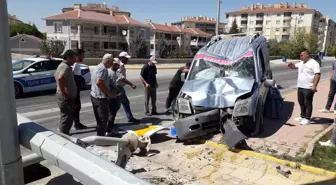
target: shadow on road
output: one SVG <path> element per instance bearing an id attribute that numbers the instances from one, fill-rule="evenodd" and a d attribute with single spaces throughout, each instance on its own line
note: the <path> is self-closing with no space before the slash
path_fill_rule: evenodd
<path id="1" fill-rule="evenodd" d="M 60 176 L 59 176 L 52 179 L 45 184 L 48 185 L 56 185 L 60 184 L 73 185 L 83 185 L 82 183 L 75 181 L 71 175 L 69 174 L 65 174 Z"/>
<path id="2" fill-rule="evenodd" d="M 331 124 L 335 121 L 333 119 L 327 118 L 318 117 L 314 117 L 310 120 L 312 120 L 313 124 Z"/>
<path id="3" fill-rule="evenodd" d="M 280 118 L 278 119 L 274 119 L 264 118 L 264 132 L 257 136 L 255 137 L 258 138 L 264 138 L 269 137 L 276 133 L 283 125 L 294 126 L 296 125 L 291 125 L 287 124 L 287 121 L 291 118 L 294 107 L 294 102 L 292 102 L 284 101 L 280 112 Z"/>

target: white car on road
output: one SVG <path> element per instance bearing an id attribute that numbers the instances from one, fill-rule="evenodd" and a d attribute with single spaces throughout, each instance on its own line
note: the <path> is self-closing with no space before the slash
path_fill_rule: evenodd
<path id="1" fill-rule="evenodd" d="M 63 60 L 59 58 L 49 58 L 37 57 L 35 58 L 26 58 L 22 60 L 14 61 L 12 63 L 14 83 L 15 97 L 19 97 L 23 94 L 29 92 L 42 91 L 47 90 L 51 90 L 56 89 L 56 81 L 54 77 L 54 74 L 58 66 Z M 82 83 L 82 87 L 83 87 L 89 84 L 91 80 L 91 75 L 90 71 L 89 66 L 85 65 L 86 64 L 81 64 Z"/>

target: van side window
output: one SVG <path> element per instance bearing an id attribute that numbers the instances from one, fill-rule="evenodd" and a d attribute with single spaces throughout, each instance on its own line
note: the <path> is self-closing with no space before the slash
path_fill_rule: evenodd
<path id="1" fill-rule="evenodd" d="M 259 53 L 260 62 L 262 70 L 262 77 L 265 77 L 266 74 L 265 63 L 264 57 L 261 49 L 260 48 L 258 53 Z"/>

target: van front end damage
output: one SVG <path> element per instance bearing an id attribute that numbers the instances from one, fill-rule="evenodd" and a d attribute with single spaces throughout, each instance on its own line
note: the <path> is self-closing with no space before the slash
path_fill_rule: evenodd
<path id="1" fill-rule="evenodd" d="M 241 132 L 240 129 L 245 130 L 244 127 L 248 126 L 246 120 L 250 121 L 254 120 L 253 116 L 255 112 L 256 102 L 256 94 L 258 94 L 258 90 L 255 86 L 255 81 L 251 79 L 233 78 L 218 78 L 210 80 L 187 81 L 182 89 L 176 105 L 180 115 L 178 120 L 174 124 L 178 137 L 182 141 L 198 137 L 217 132 L 221 130 L 225 134 L 224 141 L 227 146 L 232 147 L 241 141 L 247 138 L 248 133 Z M 212 98 L 215 94 L 217 98 Z"/>

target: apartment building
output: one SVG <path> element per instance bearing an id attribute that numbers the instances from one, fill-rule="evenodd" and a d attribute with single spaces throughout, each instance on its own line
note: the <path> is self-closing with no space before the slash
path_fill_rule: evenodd
<path id="1" fill-rule="evenodd" d="M 320 31 L 319 35 L 321 36 L 319 39 L 320 51 L 323 53 L 325 53 L 327 49 L 330 45 L 336 44 L 336 24 L 333 20 L 326 16 L 325 16 L 320 19 L 319 33 Z"/>
<path id="2" fill-rule="evenodd" d="M 182 29 L 189 28 L 195 28 L 207 33 L 214 35 L 215 35 L 216 31 L 216 19 L 208 17 L 202 16 L 195 16 L 193 17 L 185 17 L 181 18 L 181 21 L 171 23 L 171 25 L 175 25 Z M 227 23 L 220 22 L 219 25 L 219 33 L 227 33 L 226 24 Z"/>
<path id="3" fill-rule="evenodd" d="M 8 14 L 8 22 L 9 26 L 15 24 L 20 23 L 24 23 L 15 16 L 17 15 L 12 15 Z"/>
<path id="4" fill-rule="evenodd" d="M 150 26 L 146 24 L 131 18 L 129 12 L 122 11 L 117 7 L 108 8 L 105 4 L 88 4 L 87 6 L 83 6 L 80 4 L 75 4 L 73 8 L 64 8 L 61 14 L 45 17 L 47 29 L 47 38 L 57 38 L 55 39 L 66 41 L 66 49 L 80 48 L 85 50 L 87 56 L 100 57 L 106 52 L 111 52 L 117 50 L 122 50 L 130 52 L 130 43 L 139 35 L 143 36 L 148 42 L 148 49 L 150 46 L 149 42 L 150 40 Z M 148 56 L 149 54 L 149 48 L 148 50 Z"/>
<path id="5" fill-rule="evenodd" d="M 183 29 L 176 25 L 172 25 L 162 24 L 153 23 L 149 18 L 146 23 L 151 26 L 151 35 L 150 39 L 151 51 L 150 50 L 151 55 L 157 55 L 157 44 L 159 40 L 163 38 L 167 41 L 170 48 L 170 53 L 176 53 L 188 55 L 191 55 L 196 52 L 200 48 L 204 46 L 211 37 L 211 34 L 205 32 L 199 29 L 195 28 L 183 28 Z"/>
<path id="6" fill-rule="evenodd" d="M 308 33 L 311 31 L 318 33 L 321 17 L 322 19 L 322 14 L 314 9 L 307 8 L 307 5 L 302 3 L 297 5 L 295 2 L 292 6 L 288 3 L 283 4 L 281 3 L 266 6 L 258 3 L 259 4 L 251 4 L 250 7 L 243 6 L 240 10 L 235 11 L 226 13 L 226 17 L 228 21 L 228 29 L 232 28 L 232 24 L 235 20 L 241 32 L 255 33 L 259 33 L 263 35 L 268 39 L 275 39 L 279 41 L 288 40 L 295 31 L 304 31 Z"/>

